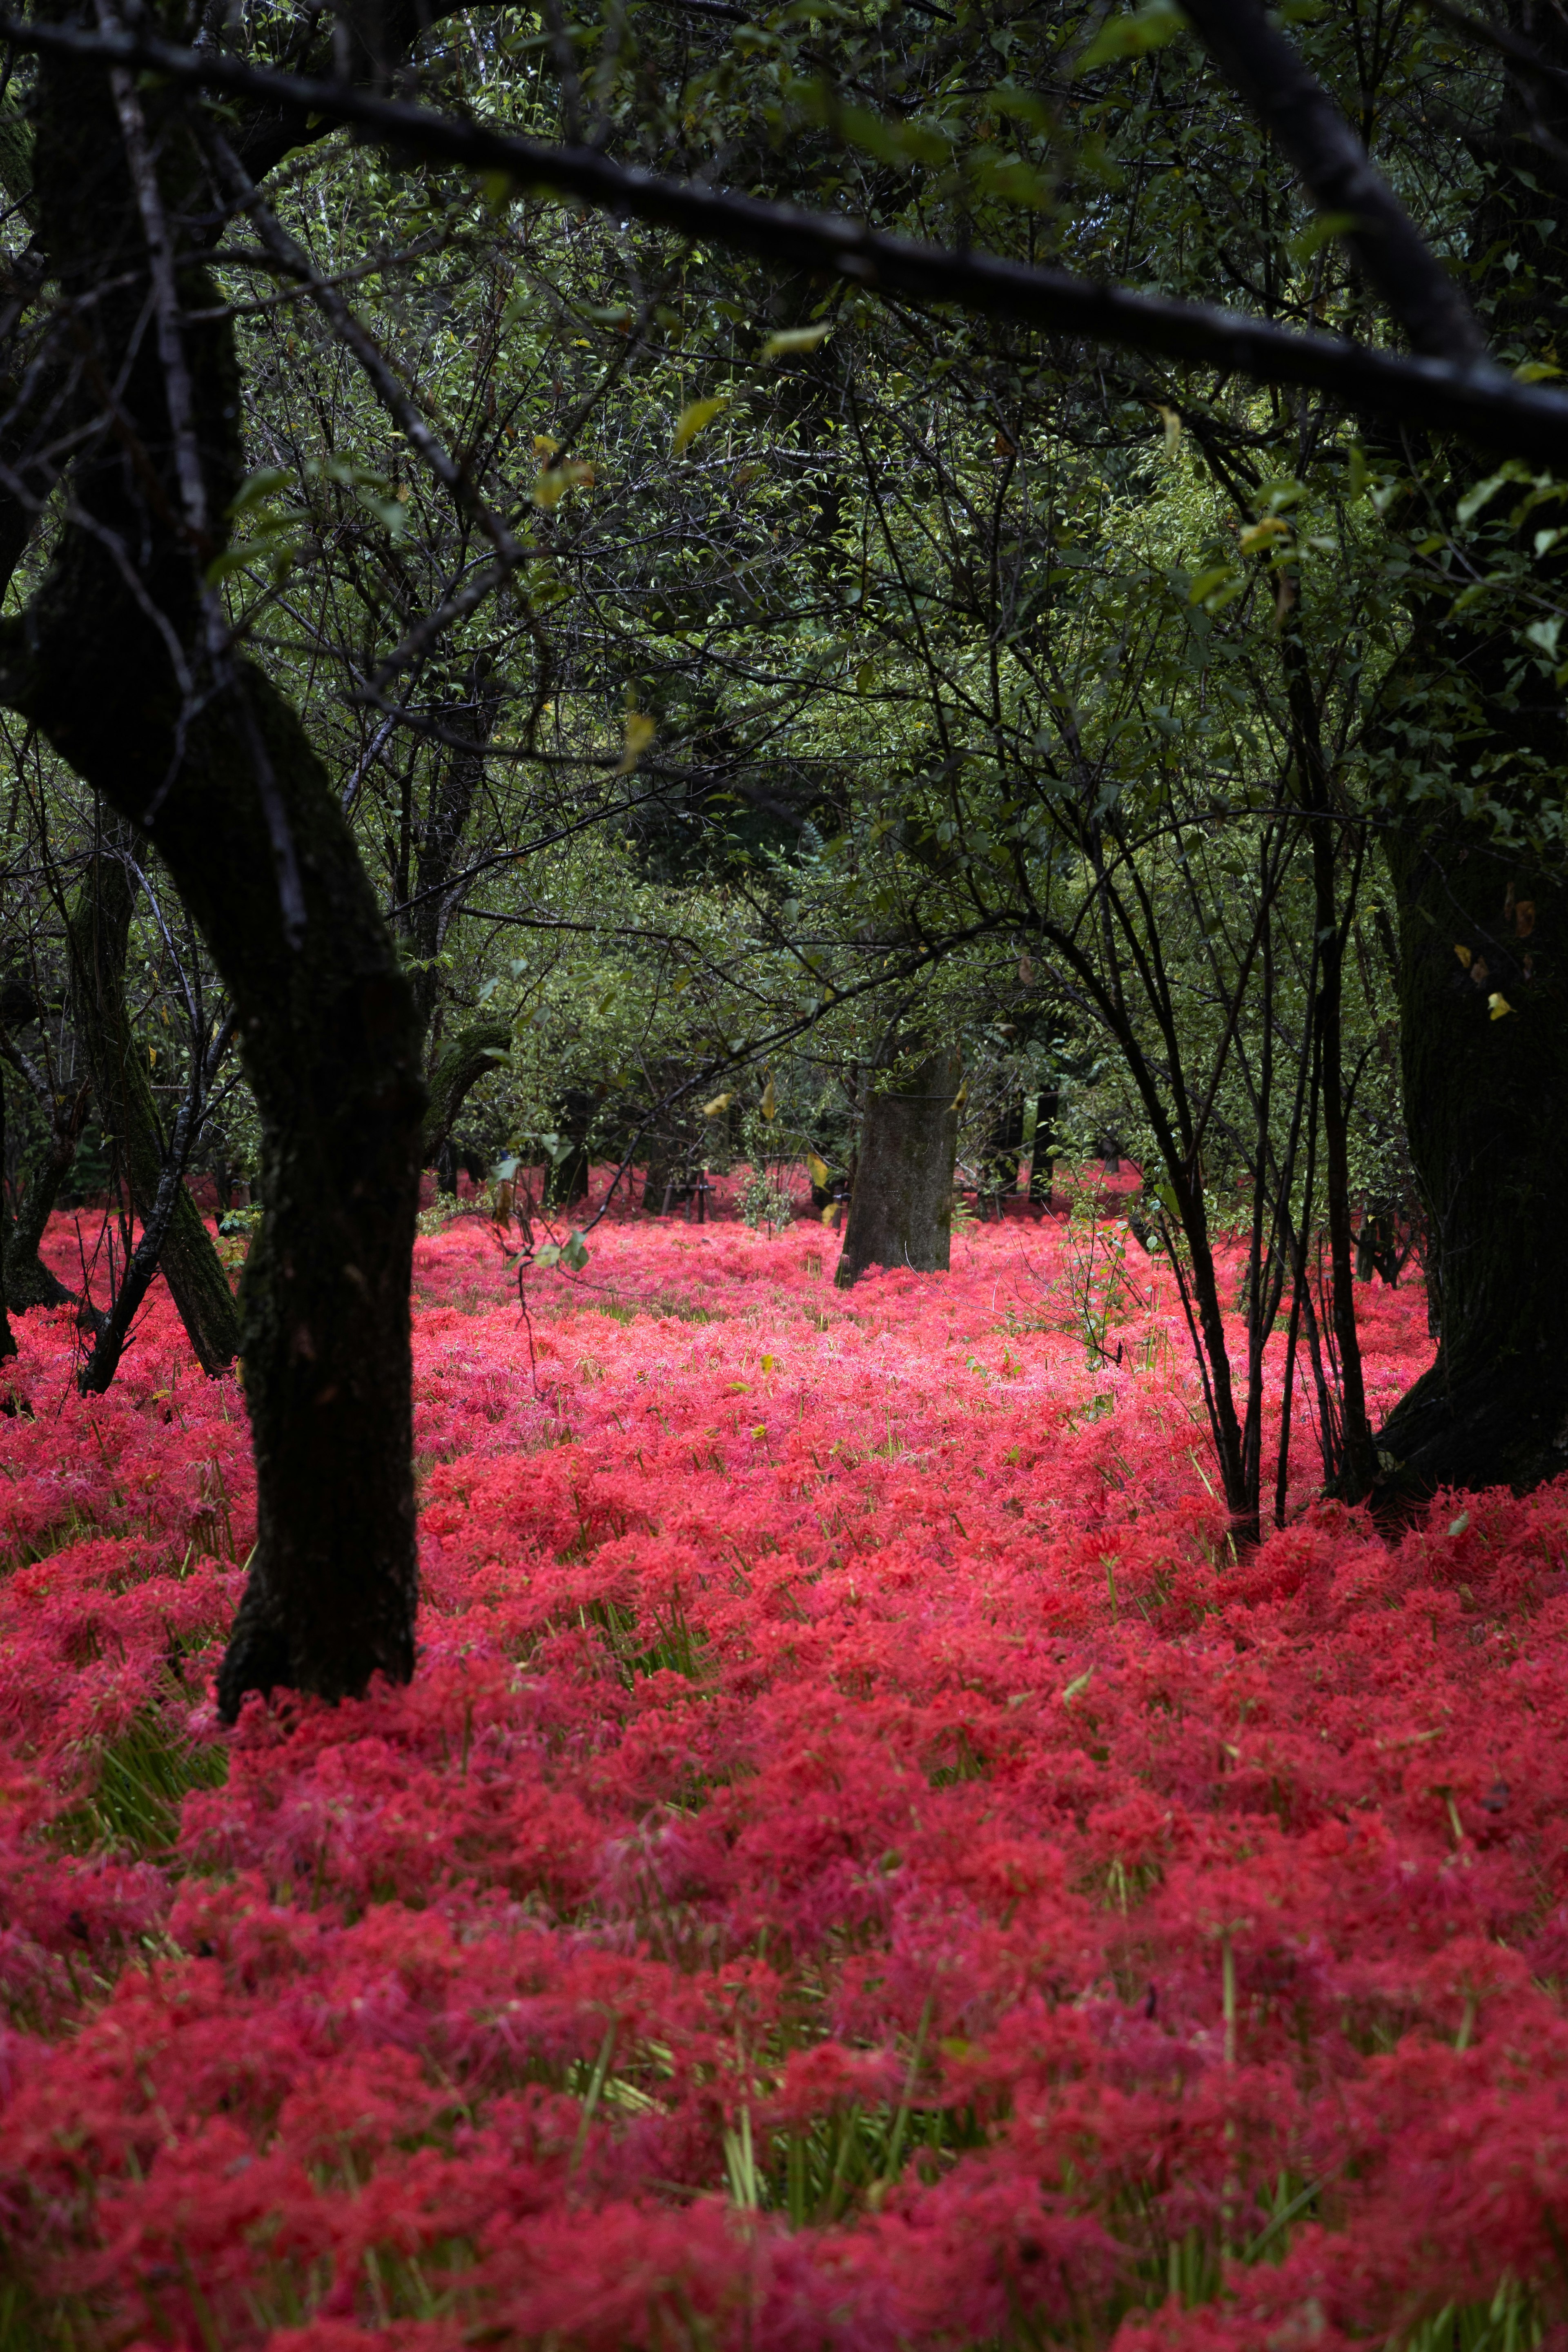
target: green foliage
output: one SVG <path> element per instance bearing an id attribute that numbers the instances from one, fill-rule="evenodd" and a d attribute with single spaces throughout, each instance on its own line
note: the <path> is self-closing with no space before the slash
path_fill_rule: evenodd
<path id="1" fill-rule="evenodd" d="M 141 1711 L 118 1738 L 105 1745 L 99 1758 L 91 1793 L 54 1822 L 52 1833 L 72 1851 L 86 1853 L 105 1847 L 150 1856 L 165 1852 L 178 1835 L 180 1801 L 194 1789 L 221 1787 L 227 1777 L 228 1753 L 220 1746 L 200 1746 L 172 1727 L 165 1710 L 153 1706 Z"/>

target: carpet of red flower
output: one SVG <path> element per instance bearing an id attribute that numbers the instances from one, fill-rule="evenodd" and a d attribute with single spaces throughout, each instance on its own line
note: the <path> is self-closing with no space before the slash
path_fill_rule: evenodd
<path id="1" fill-rule="evenodd" d="M 1563 2288 L 1568 2209 L 1568 1488 L 1443 1500 L 1398 1541 L 1298 1490 L 1288 1528 L 1238 1561 L 1207 1484 L 1208 1448 L 1168 1280 L 1142 1259 L 1120 1365 L 1093 1364 L 1068 1326 L 1063 1224 L 971 1227 L 946 1277 L 881 1275 L 840 1296 L 821 1227 L 601 1225 L 584 1276 L 537 1276 L 525 1324 L 490 1228 L 472 1215 L 417 1244 L 416 1355 L 424 1596 L 416 1683 L 332 1711 L 291 1702 L 216 1730 L 209 1683 L 250 1543 L 251 1486 L 240 1390 L 202 1380 L 160 1295 L 110 1394 L 76 1398 L 69 1316 L 29 1315 L 0 1385 L 32 1408 L 0 1420 L 0 2217 L 9 2319 L 90 2346 L 436 2352 L 492 2343 L 574 2352 L 914 2352 L 1065 2341 L 1131 2352 L 1281 2352 L 1400 2337 L 1445 2306 L 1507 2300 L 1510 2342 L 1531 2343 Z M 1389 1402 L 1430 1356 L 1420 1287 L 1362 1292 L 1373 1402 Z"/>

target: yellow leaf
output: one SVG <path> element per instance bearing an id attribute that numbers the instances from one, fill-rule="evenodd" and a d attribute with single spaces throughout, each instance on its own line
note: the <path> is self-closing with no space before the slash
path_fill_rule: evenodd
<path id="1" fill-rule="evenodd" d="M 1177 412 L 1168 406 L 1161 404 L 1158 412 L 1163 422 L 1165 453 L 1168 457 L 1173 457 L 1177 451 L 1183 428 L 1181 416 Z"/>
<path id="2" fill-rule="evenodd" d="M 765 1119 L 771 1120 L 776 1116 L 776 1100 L 773 1081 L 770 1076 L 760 1105 L 762 1115 Z"/>
<path id="3" fill-rule="evenodd" d="M 957 1094 L 953 1101 L 949 1107 L 950 1112 L 961 1112 L 967 1101 L 968 1096 L 967 1079 L 966 1075 L 962 1081 Z"/>
<path id="4" fill-rule="evenodd" d="M 779 331 L 768 336 L 760 357 L 765 361 L 814 352 L 832 331 L 831 322 L 825 322 L 796 329 Z"/>
<path id="5" fill-rule="evenodd" d="M 821 1211 L 821 1222 L 825 1224 L 830 1223 L 837 1213 L 837 1204 L 830 1204 Z"/>
<path id="6" fill-rule="evenodd" d="M 1239 543 L 1243 554 L 1251 554 L 1267 547 L 1275 541 L 1289 534 L 1290 525 L 1282 516 L 1267 516 L 1241 533 Z"/>
<path id="7" fill-rule="evenodd" d="M 1455 953 L 1464 968 L 1468 971 L 1472 962 L 1472 952 L 1468 946 L 1458 943 L 1455 943 Z"/>
<path id="8" fill-rule="evenodd" d="M 728 1107 L 732 1099 L 732 1091 L 725 1091 L 702 1106 L 703 1116 L 710 1118 L 721 1116 Z"/>
<path id="9" fill-rule="evenodd" d="M 593 465 L 584 461 L 570 461 L 561 469 L 546 469 L 540 474 L 533 488 L 534 503 L 547 509 L 552 509 L 568 489 L 593 488 L 595 477 Z"/>
<path id="10" fill-rule="evenodd" d="M 677 421 L 672 442 L 672 455 L 680 455 L 728 404 L 725 397 L 716 396 L 691 403 L 682 409 Z"/>
<path id="11" fill-rule="evenodd" d="M 829 1171 L 826 1162 L 815 1153 L 807 1152 L 806 1164 L 813 1182 L 820 1188 L 826 1188 L 828 1182 Z"/>
<path id="12" fill-rule="evenodd" d="M 761 1360 L 761 1368 L 763 1372 L 772 1372 L 775 1368 L 775 1359 L 772 1353 L 764 1353 Z"/>
<path id="13" fill-rule="evenodd" d="M 552 459 L 556 455 L 560 446 L 556 439 L 547 434 L 536 433 L 533 437 L 533 448 L 535 456 L 542 459 Z"/>
<path id="14" fill-rule="evenodd" d="M 1493 992 L 1489 996 L 1489 1018 L 1494 1022 L 1505 1017 L 1512 1012 L 1513 1008 L 1500 993 Z"/>
<path id="15" fill-rule="evenodd" d="M 640 757 L 653 740 L 657 731 L 656 722 L 652 718 L 635 710 L 628 710 L 626 719 L 623 753 L 616 773 L 627 774 L 635 771 Z"/>

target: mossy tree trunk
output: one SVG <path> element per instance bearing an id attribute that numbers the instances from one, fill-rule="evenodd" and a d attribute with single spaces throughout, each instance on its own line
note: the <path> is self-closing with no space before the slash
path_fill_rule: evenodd
<path id="1" fill-rule="evenodd" d="M 0 625 L 0 693 L 113 808 L 148 830 L 202 932 L 237 1010 L 239 1044 L 262 1120 L 266 1217 L 243 1283 L 245 1380 L 258 1472 L 258 1549 L 218 1681 L 222 1711 L 231 1718 L 246 1692 L 283 1683 L 331 1698 L 412 1672 L 416 1586 L 409 1303 L 423 1097 L 412 994 L 331 782 L 292 708 L 255 667 L 216 652 L 201 587 L 241 471 L 239 388 L 230 335 L 210 279 L 186 266 L 176 282 L 186 323 L 177 333 L 189 425 L 171 414 L 167 336 L 147 325 L 159 312 L 146 177 L 127 167 L 125 92 L 111 95 L 101 72 L 51 59 L 38 72 L 35 158 L 43 239 L 100 378 L 116 385 L 125 436 L 102 436 L 76 462 L 68 511 L 45 579 L 25 616 Z M 163 207 L 188 215 L 213 209 L 174 100 L 146 89 L 131 96 L 144 112 Z"/>
<path id="2" fill-rule="evenodd" d="M 456 1033 L 438 1055 L 429 1077 L 429 1101 L 422 1129 L 421 1157 L 426 1167 L 437 1164 L 458 1112 L 473 1087 L 509 1057 L 511 1041 L 510 1022 L 499 1017 L 468 1024 Z"/>
<path id="3" fill-rule="evenodd" d="M 945 1270 L 950 1263 L 952 1192 L 957 1141 L 957 1098 L 963 1077 L 961 1056 L 951 1047 L 927 1055 L 900 1084 L 874 1086 L 865 1106 L 854 1184 L 836 1284 L 847 1288 L 872 1265 L 924 1271 Z"/>

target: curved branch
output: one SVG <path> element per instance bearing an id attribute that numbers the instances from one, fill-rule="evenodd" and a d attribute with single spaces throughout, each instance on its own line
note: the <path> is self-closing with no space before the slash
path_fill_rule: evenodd
<path id="1" fill-rule="evenodd" d="M 1381 414 L 1568 470 L 1568 397 L 1514 379 L 1481 356 L 1461 361 L 1395 354 L 1321 332 L 1302 333 L 1220 308 L 1138 294 L 1068 273 L 890 237 L 850 218 L 782 206 L 621 166 L 588 148 L 551 146 L 353 89 L 251 66 L 235 58 L 184 49 L 143 35 L 98 35 L 0 16 L 0 43 L 93 61 L 149 67 L 178 85 L 268 100 L 346 125 L 413 153 L 578 199 L 621 217 L 637 216 L 790 269 L 822 273 L 880 293 L 961 309 L 1252 378 L 1325 391 L 1352 410 Z"/>

